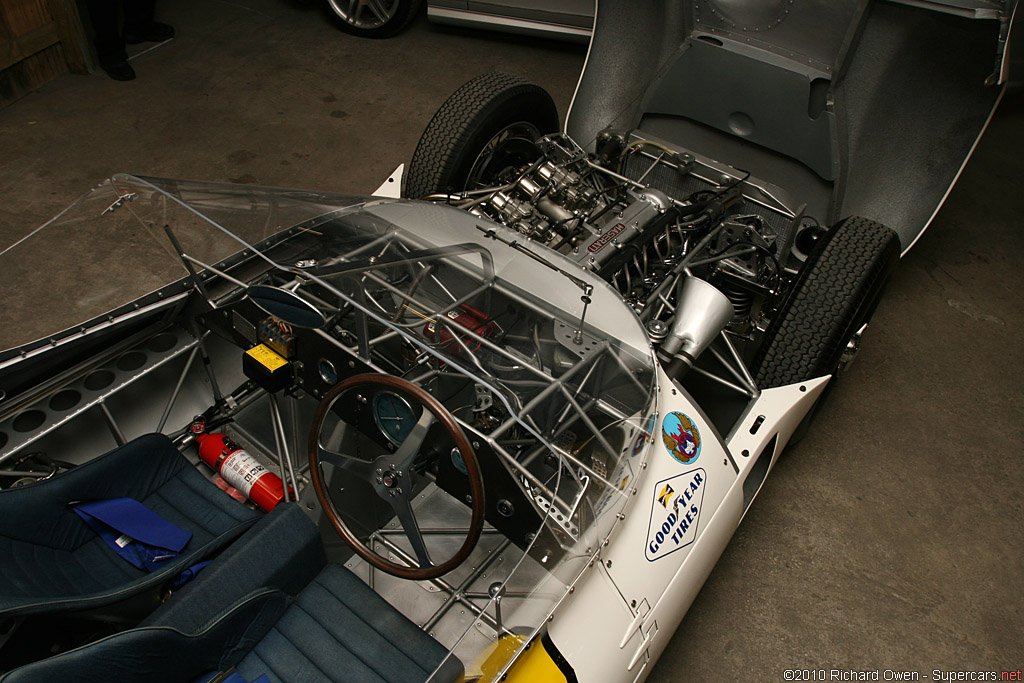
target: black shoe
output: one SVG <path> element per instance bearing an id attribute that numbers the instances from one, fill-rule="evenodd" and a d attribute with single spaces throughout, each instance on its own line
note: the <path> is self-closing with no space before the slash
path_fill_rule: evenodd
<path id="1" fill-rule="evenodd" d="M 174 28 L 167 24 L 154 21 L 143 27 L 131 28 L 125 28 L 124 35 L 124 41 L 128 44 L 135 44 L 145 42 L 162 42 L 174 37 L 175 33 Z"/>
<path id="2" fill-rule="evenodd" d="M 120 81 L 127 81 L 135 79 L 136 75 L 130 64 L 126 61 L 121 61 L 101 67 L 112 79 Z"/>

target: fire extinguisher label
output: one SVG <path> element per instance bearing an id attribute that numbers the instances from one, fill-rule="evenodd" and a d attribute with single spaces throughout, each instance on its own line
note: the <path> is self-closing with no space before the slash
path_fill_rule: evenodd
<path id="1" fill-rule="evenodd" d="M 221 466 L 220 474 L 230 485 L 242 492 L 245 496 L 249 496 L 255 482 L 268 470 L 245 451 L 239 450 L 227 457 Z"/>

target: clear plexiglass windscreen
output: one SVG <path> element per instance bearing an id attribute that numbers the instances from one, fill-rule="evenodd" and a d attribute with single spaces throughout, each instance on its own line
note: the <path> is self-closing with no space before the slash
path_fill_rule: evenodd
<path id="1" fill-rule="evenodd" d="M 29 308 L 54 297 L 70 301 L 69 313 L 47 328 L 21 328 L 13 346 L 102 315 L 172 281 L 189 287 L 189 269 L 198 274 L 211 306 L 244 297 L 241 285 L 258 283 L 288 290 L 319 311 L 326 323 L 310 334 L 330 345 L 332 372 L 355 365 L 404 380 L 432 396 L 454 417 L 481 460 L 489 513 L 481 539 L 465 563 L 438 580 L 413 582 L 395 579 L 353 558 L 346 563 L 402 611 L 455 653 L 471 675 L 487 647 L 502 637 L 518 645 L 528 641 L 594 555 L 624 504 L 643 457 L 655 409 L 655 365 L 642 324 L 607 284 L 539 246 L 518 244 L 516 234 L 457 209 L 418 202 L 370 199 L 116 175 L 38 233 L 0 255 L 1 265 L 12 263 L 47 238 L 73 251 L 82 239 L 110 245 L 81 265 L 82 283 L 46 282 L 20 305 Z M 458 458 L 442 452 L 424 466 L 413 503 L 431 555 L 445 556 L 470 510 Z M 323 440 L 344 442 L 351 453 L 401 442 L 403 434 L 388 434 L 388 421 L 407 409 L 400 394 L 357 397 L 356 413 L 336 412 L 324 423 Z M 395 562 L 417 557 L 406 534 L 387 511 L 358 519 L 362 540 Z M 358 482 L 339 477 L 345 495 L 359 499 Z"/>

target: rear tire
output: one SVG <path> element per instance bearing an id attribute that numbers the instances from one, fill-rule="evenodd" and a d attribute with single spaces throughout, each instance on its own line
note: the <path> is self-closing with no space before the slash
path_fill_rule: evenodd
<path id="1" fill-rule="evenodd" d="M 900 244 L 896 233 L 883 225 L 861 217 L 849 217 L 820 237 L 769 330 L 756 363 L 755 380 L 761 389 L 783 386 L 838 372 L 851 341 L 858 341 L 857 334 L 870 320 L 899 258 Z"/>
<path id="2" fill-rule="evenodd" d="M 476 77 L 455 91 L 440 108 L 428 124 L 416 148 L 406 175 L 405 197 L 419 198 L 436 193 L 460 192 L 492 181 L 506 168 L 524 162 L 529 164 L 533 141 L 558 129 L 557 109 L 550 95 L 541 87 L 509 74 L 493 72 Z"/>

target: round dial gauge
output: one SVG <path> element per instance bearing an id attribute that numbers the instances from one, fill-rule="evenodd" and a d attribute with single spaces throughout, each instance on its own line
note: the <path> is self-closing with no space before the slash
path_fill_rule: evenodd
<path id="1" fill-rule="evenodd" d="M 332 386 L 338 382 L 338 374 L 333 364 L 325 358 L 319 359 L 318 368 L 318 372 L 321 379 L 327 384 Z"/>
<path id="2" fill-rule="evenodd" d="M 400 445 L 410 433 L 416 422 L 416 416 L 408 400 L 396 393 L 388 391 L 383 391 L 376 394 L 373 399 L 373 413 L 376 424 L 383 434 L 395 445 Z"/>

